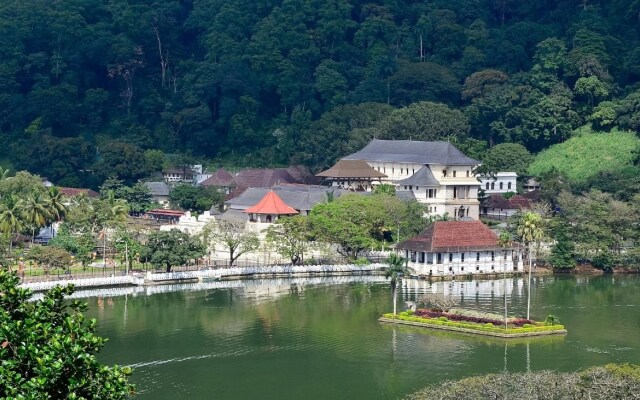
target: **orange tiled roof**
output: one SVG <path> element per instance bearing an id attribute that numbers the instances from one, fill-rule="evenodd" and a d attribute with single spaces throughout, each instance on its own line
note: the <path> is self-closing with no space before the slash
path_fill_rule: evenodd
<path id="1" fill-rule="evenodd" d="M 267 214 L 280 215 L 285 215 L 298 214 L 298 211 L 288 205 L 273 191 L 269 191 L 257 204 L 244 210 L 245 213 Z"/>

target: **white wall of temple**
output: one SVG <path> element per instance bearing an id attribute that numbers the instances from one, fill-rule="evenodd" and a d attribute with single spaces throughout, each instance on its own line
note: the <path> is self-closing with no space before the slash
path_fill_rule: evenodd
<path id="1" fill-rule="evenodd" d="M 367 161 L 368 164 L 374 168 L 374 169 L 387 175 L 387 178 L 383 178 L 383 182 L 390 182 L 405 179 L 411 176 L 416 172 L 423 166 L 422 164 L 404 163 L 380 162 Z"/>
<path id="2" fill-rule="evenodd" d="M 414 274 L 420 276 L 438 276 L 476 274 L 488 273 L 522 271 L 523 265 L 523 257 L 522 250 L 509 250 L 505 252 L 499 249 L 492 251 L 474 251 L 442 253 L 416 252 L 405 250 L 401 250 L 400 254 L 408 260 L 408 266 L 415 270 Z"/>

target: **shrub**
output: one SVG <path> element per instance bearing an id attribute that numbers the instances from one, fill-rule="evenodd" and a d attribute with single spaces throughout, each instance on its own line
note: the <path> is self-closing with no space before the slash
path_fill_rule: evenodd
<path id="1" fill-rule="evenodd" d="M 443 316 L 436 318 L 440 321 L 448 321 L 448 318 Z"/>
<path id="2" fill-rule="evenodd" d="M 414 314 L 414 310 L 408 310 L 405 312 L 409 315 L 413 315 Z"/>
<path id="3" fill-rule="evenodd" d="M 511 373 L 507 372 L 463 379 L 462 380 L 445 382 L 421 390 L 414 394 L 407 397 L 408 400 L 423 400 L 432 399 L 449 400 L 465 398 L 478 399 L 490 398 L 499 399 L 583 399 L 601 400 L 633 398 L 640 390 L 640 367 L 628 364 L 622 365 L 610 364 L 603 367 L 594 367 L 578 373 L 574 372 L 562 373 L 551 371 L 543 371 L 523 373 Z"/>
<path id="4" fill-rule="evenodd" d="M 523 318 L 516 318 L 518 319 L 509 320 L 508 322 L 513 325 L 515 326 L 522 327 L 526 324 L 527 325 L 532 325 L 535 323 L 534 321 Z"/>
<path id="5" fill-rule="evenodd" d="M 368 259 L 364 258 L 358 258 L 353 261 L 353 264 L 359 266 L 366 265 L 370 264 L 370 261 Z"/>
<path id="6" fill-rule="evenodd" d="M 560 322 L 559 318 L 554 315 L 548 315 L 545 320 L 544 323 L 544 325 L 548 326 L 552 325 L 556 325 L 560 324 Z"/>
<path id="7" fill-rule="evenodd" d="M 447 311 L 456 305 L 456 301 L 451 297 L 440 294 L 427 294 L 417 299 L 416 303 L 418 306 L 440 310 Z"/>

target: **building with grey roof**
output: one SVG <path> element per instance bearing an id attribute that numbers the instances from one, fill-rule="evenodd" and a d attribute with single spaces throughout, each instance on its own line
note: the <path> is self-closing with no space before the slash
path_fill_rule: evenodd
<path id="1" fill-rule="evenodd" d="M 225 202 L 226 209 L 244 210 L 256 204 L 271 190 L 273 190 L 285 203 L 299 211 L 301 215 L 307 215 L 312 208 L 317 204 L 326 202 L 330 196 L 336 198 L 347 191 L 322 186 L 300 185 L 276 185 L 271 189 L 263 188 L 249 188 L 240 195 Z"/>
<path id="2" fill-rule="evenodd" d="M 374 139 L 359 151 L 345 157 L 341 160 L 357 160 L 366 162 L 374 170 L 387 176 L 380 178 L 380 182 L 395 185 L 397 194 L 410 190 L 418 201 L 426 204 L 427 212 L 433 215 L 442 215 L 447 214 L 451 217 L 457 219 L 469 217 L 475 219 L 479 219 L 479 209 L 478 192 L 480 183 L 475 176 L 474 169 L 480 162 L 467 156 L 452 144 L 448 142 L 437 141 L 431 142 L 404 140 L 384 140 Z"/>
<path id="3" fill-rule="evenodd" d="M 169 196 L 170 188 L 166 183 L 161 181 L 162 182 L 144 182 L 143 185 L 148 188 L 151 195 L 154 201 L 155 201 L 159 204 L 164 208 L 168 208 L 169 204 Z"/>

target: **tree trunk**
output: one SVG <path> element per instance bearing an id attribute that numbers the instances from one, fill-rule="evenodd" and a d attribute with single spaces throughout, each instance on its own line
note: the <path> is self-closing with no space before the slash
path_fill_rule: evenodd
<path id="1" fill-rule="evenodd" d="M 527 319 L 530 319 L 530 311 L 531 291 L 531 273 L 532 268 L 531 251 L 531 246 L 529 243 L 529 270 L 528 275 L 527 296 Z"/>
<path id="2" fill-rule="evenodd" d="M 166 273 L 170 273 L 171 271 L 171 265 L 169 264 L 167 264 L 166 269 Z"/>

